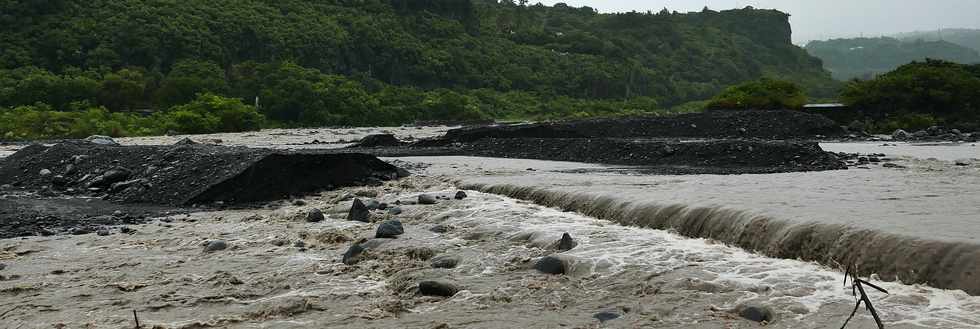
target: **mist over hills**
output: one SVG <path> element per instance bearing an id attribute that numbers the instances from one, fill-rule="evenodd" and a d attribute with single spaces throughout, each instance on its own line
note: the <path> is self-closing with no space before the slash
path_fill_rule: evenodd
<path id="1" fill-rule="evenodd" d="M 812 41 L 804 47 L 810 54 L 819 58 L 823 61 L 825 68 L 831 72 L 836 79 L 845 80 L 857 78 L 868 79 L 880 74 L 891 71 L 902 65 L 915 61 L 921 61 L 927 59 L 938 59 L 965 64 L 980 63 L 980 53 L 976 50 L 949 41 L 937 40 L 925 40 L 921 38 L 907 38 L 902 40 L 888 37 L 866 38 L 834 39 L 826 41 Z"/>

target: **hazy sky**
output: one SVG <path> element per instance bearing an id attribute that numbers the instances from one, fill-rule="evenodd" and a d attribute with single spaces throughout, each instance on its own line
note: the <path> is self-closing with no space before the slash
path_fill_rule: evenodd
<path id="1" fill-rule="evenodd" d="M 705 5 L 714 10 L 729 9 L 737 7 L 752 6 L 758 8 L 774 8 L 792 14 L 791 21 L 794 31 L 793 40 L 798 44 L 815 39 L 825 39 L 838 37 L 875 36 L 919 30 L 935 30 L 939 28 L 980 28 L 980 0 L 565 0 L 561 1 L 549 0 L 533 0 L 529 3 L 539 2 L 549 5 L 561 2 L 574 6 L 590 6 L 602 12 L 641 11 L 659 11 L 665 7 L 679 12 L 700 11 Z"/>

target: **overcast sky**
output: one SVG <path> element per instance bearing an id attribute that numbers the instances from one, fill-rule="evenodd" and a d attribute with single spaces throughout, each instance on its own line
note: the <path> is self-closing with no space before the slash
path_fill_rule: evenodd
<path id="1" fill-rule="evenodd" d="M 533 0 L 529 3 L 540 2 L 547 5 L 563 2 L 576 7 L 589 6 L 603 12 L 616 12 L 636 10 L 642 12 L 649 10 L 656 12 L 665 7 L 679 12 L 700 11 L 705 5 L 714 10 L 730 9 L 736 7 L 752 6 L 758 8 L 774 8 L 792 14 L 791 21 L 794 32 L 794 42 L 800 44 L 810 40 L 842 37 L 875 36 L 920 30 L 935 30 L 941 28 L 980 28 L 980 0 L 565 0 L 561 1 L 549 0 Z"/>

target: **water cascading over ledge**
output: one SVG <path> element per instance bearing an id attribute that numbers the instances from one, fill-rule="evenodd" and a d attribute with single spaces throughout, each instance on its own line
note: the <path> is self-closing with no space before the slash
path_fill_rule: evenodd
<path id="1" fill-rule="evenodd" d="M 501 184 L 463 184 L 461 188 L 502 195 L 618 223 L 623 225 L 674 231 L 688 237 L 712 239 L 772 257 L 813 261 L 835 268 L 842 268 L 852 263 L 860 275 L 876 274 L 885 281 L 898 281 L 908 284 L 923 284 L 944 289 L 960 289 L 971 295 L 980 295 L 980 245 L 955 242 L 931 241 L 874 230 L 841 225 L 781 220 L 724 207 L 691 207 L 679 204 L 667 205 L 650 202 L 635 202 L 619 200 L 613 197 L 591 193 L 557 191 L 552 189 Z"/>

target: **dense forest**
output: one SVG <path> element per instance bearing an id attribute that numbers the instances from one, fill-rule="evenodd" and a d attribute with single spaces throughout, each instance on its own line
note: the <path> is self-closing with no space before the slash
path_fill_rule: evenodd
<path id="1" fill-rule="evenodd" d="M 0 130 L 0 138 L 75 137 L 90 133 L 122 135 L 231 130 L 256 126 L 238 121 L 261 122 L 261 126 L 382 125 L 426 120 L 545 119 L 645 113 L 709 98 L 730 85 L 762 77 L 776 77 L 800 84 L 813 97 L 833 96 L 839 86 L 822 67 L 820 61 L 792 44 L 788 15 L 777 11 L 747 9 L 680 14 L 667 11 L 639 13 L 601 14 L 589 7 L 526 5 L 526 1 L 462 0 L 183 0 L 0 0 L 0 116 L 26 121 L 13 124 L 24 128 L 55 117 L 65 123 L 41 133 L 31 129 Z M 208 112 L 216 107 L 235 115 L 218 115 Z"/>
<path id="2" fill-rule="evenodd" d="M 896 38 L 907 42 L 911 42 L 919 40 L 928 41 L 945 41 L 980 51 L 980 30 L 976 29 L 943 29 L 932 31 L 921 31 L 902 33 L 893 36 Z"/>
<path id="3" fill-rule="evenodd" d="M 830 71 L 836 79 L 847 80 L 855 78 L 864 79 L 869 79 L 879 74 L 891 71 L 902 65 L 915 61 L 921 61 L 928 58 L 945 60 L 965 64 L 980 63 L 980 54 L 976 50 L 946 41 L 926 41 L 919 39 L 904 41 L 893 38 L 884 37 L 880 38 L 867 38 L 837 39 L 826 41 L 813 41 L 807 44 L 805 48 L 810 54 L 823 60 L 826 69 Z"/>
<path id="4" fill-rule="evenodd" d="M 935 125 L 943 125 L 968 131 L 980 130 L 980 69 L 980 65 L 967 65 L 937 60 L 928 60 L 904 65 L 895 70 L 866 81 L 855 80 L 848 83 L 840 96 L 843 101 L 866 116 L 866 130 L 889 133 L 897 129 L 920 129 Z"/>

